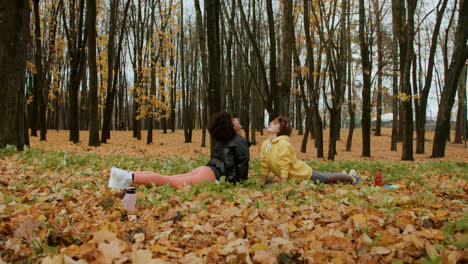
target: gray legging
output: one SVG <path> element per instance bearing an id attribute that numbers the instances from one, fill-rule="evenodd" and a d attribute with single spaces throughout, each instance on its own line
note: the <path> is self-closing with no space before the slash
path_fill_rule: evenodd
<path id="1" fill-rule="evenodd" d="M 347 182 L 351 183 L 353 181 L 353 177 L 347 174 L 342 172 L 328 173 L 324 172 L 320 172 L 313 170 L 312 173 L 310 180 L 314 181 L 318 181 L 322 183 L 343 182 Z"/>

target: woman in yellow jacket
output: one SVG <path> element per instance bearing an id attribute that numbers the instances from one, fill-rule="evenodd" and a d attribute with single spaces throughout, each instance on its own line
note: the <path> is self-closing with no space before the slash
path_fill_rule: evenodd
<path id="1" fill-rule="evenodd" d="M 282 181 L 284 180 L 293 179 L 299 182 L 303 180 L 309 180 L 318 181 L 323 183 L 340 182 L 346 182 L 354 184 L 361 180 L 355 170 L 351 170 L 349 174 L 345 172 L 328 173 L 320 172 L 314 170 L 304 162 L 296 159 L 296 153 L 290 142 L 290 137 L 292 129 L 289 124 L 287 118 L 280 116 L 270 122 L 267 132 L 269 133 L 269 138 L 264 141 L 261 148 L 261 173 L 265 183 L 270 172 L 271 172 Z"/>

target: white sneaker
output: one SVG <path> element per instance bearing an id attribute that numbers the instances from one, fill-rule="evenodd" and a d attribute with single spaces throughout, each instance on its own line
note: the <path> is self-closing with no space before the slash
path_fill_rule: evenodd
<path id="1" fill-rule="evenodd" d="M 124 189 L 129 187 L 132 183 L 132 173 L 118 168 L 111 168 L 110 176 L 108 186 L 110 188 Z"/>
<path id="2" fill-rule="evenodd" d="M 360 182 L 361 180 L 357 172 L 353 169 L 347 174 L 353 178 L 353 180 L 351 184 L 356 184 Z"/>

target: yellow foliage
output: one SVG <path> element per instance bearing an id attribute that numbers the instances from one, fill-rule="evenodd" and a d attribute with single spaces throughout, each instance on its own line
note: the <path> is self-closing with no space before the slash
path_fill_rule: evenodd
<path id="1" fill-rule="evenodd" d="M 407 94 L 403 92 L 404 93 L 399 93 L 397 97 L 400 100 L 404 102 L 406 102 L 410 100 L 411 100 L 412 97 L 416 98 L 420 98 L 419 97 L 418 95 L 412 96 Z"/>
<path id="2" fill-rule="evenodd" d="M 34 96 L 30 95 L 27 100 L 26 103 L 28 104 L 32 103 L 33 99 L 33 97 Z"/>
<path id="3" fill-rule="evenodd" d="M 37 74 L 37 69 L 35 65 L 35 63 L 34 65 L 31 61 L 27 60 L 26 62 L 26 66 L 27 70 L 33 74 Z"/>

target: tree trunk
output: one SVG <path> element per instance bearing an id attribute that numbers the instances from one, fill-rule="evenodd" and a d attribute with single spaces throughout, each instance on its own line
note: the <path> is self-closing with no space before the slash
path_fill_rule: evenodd
<path id="1" fill-rule="evenodd" d="M 147 110 L 147 124 L 148 122 L 147 131 L 147 144 L 153 144 L 153 132 L 154 112 L 154 108 L 150 102 L 150 106 Z M 151 102 L 156 98 L 156 65 L 150 65 L 150 87 L 149 96 Z M 153 63 L 157 62 L 156 61 L 156 41 L 152 33 L 154 26 L 155 22 L 155 18 L 153 13 L 151 21 L 151 28 L 149 36 L 149 43 L 151 52 L 150 58 Z"/>
<path id="2" fill-rule="evenodd" d="M 459 16 L 455 36 L 454 49 L 450 65 L 445 75 L 445 84 L 441 96 L 437 118 L 433 146 L 432 157 L 443 157 L 445 154 L 445 149 L 448 135 L 450 132 L 450 123 L 451 111 L 453 104 L 459 78 L 468 56 L 468 47 L 466 44 L 468 37 L 468 1 L 464 0 L 461 4 L 459 12 Z"/>
<path id="3" fill-rule="evenodd" d="M 25 122 L 25 109 L 24 90 L 26 79 L 26 58 L 30 36 L 29 32 L 30 16 L 29 2 L 24 0 L 18 0 L 14 1 L 0 1 L 0 32 L 2 32 L 0 39 L 0 70 L 0 83 L 4 86 L 0 90 L 0 111 L 4 116 L 0 121 L 0 148 L 4 148 L 8 145 L 12 145 L 16 146 L 18 150 L 23 150 L 25 142 L 28 143 L 27 129 Z"/>
<path id="4" fill-rule="evenodd" d="M 116 15 L 118 7 L 118 0 L 110 0 L 110 5 L 109 28 L 107 48 L 107 54 L 108 52 L 107 61 L 107 91 L 105 99 L 105 105 L 103 117 L 103 121 L 101 135 L 101 143 L 107 143 L 107 139 L 110 138 L 110 128 L 112 113 L 113 97 L 114 93 L 113 88 L 113 81 L 114 75 L 113 71 L 114 67 L 115 51 L 116 21 Z"/>
<path id="5" fill-rule="evenodd" d="M 170 127 L 172 132 L 175 132 L 176 124 L 176 114 L 175 110 L 176 106 L 176 95 L 177 77 L 177 73 L 174 73 L 174 70 L 171 74 L 172 80 L 175 80 L 174 84 L 170 87 L 170 104 L 171 108 L 170 109 Z M 170 64 L 172 68 L 177 69 L 176 63 L 173 55 L 170 58 Z"/>
<path id="6" fill-rule="evenodd" d="M 69 140 L 76 144 L 79 142 L 79 112 L 78 95 L 81 79 L 81 73 L 84 69 L 85 55 L 85 47 L 87 40 L 87 31 L 85 31 L 83 35 L 84 9 L 84 0 L 81 0 L 77 3 L 79 4 L 78 13 L 78 18 L 74 17 L 76 16 L 74 2 L 70 2 L 69 19 L 70 29 L 65 28 L 68 43 L 70 62 L 70 66 L 68 94 L 69 114 L 68 118 L 69 126 Z M 75 20 L 78 19 L 78 24 L 75 26 Z M 64 21 L 66 17 L 65 14 L 63 14 Z"/>
<path id="7" fill-rule="evenodd" d="M 393 25 L 396 29 L 397 34 L 396 39 L 398 40 L 400 53 L 400 81 L 402 94 L 401 101 L 401 105 L 402 117 L 401 121 L 402 129 L 402 138 L 403 142 L 402 147 L 402 160 L 413 160 L 413 127 L 412 94 L 410 78 L 413 53 L 414 23 L 414 17 L 417 1 L 415 0 L 407 0 L 407 7 L 403 0 L 393 0 L 392 5 Z M 406 12 L 407 11 L 408 15 L 406 18 Z"/>
<path id="8" fill-rule="evenodd" d="M 458 144 L 462 143 L 462 139 L 466 139 L 466 134 L 465 130 L 466 126 L 467 118 L 466 90 L 467 65 L 465 65 L 461 73 L 458 86 L 458 107 L 456 123 L 456 127 L 454 143 Z"/>
<path id="9" fill-rule="evenodd" d="M 298 131 L 298 135 L 303 135 L 303 122 L 302 117 L 303 119 L 302 110 L 302 100 L 300 95 L 297 91 L 297 88 L 296 91 L 295 101 L 296 121 L 296 128 Z M 300 86 L 300 83 L 297 79 L 296 82 L 297 86 Z"/>
<path id="10" fill-rule="evenodd" d="M 207 116 L 207 99 L 208 77 L 208 73 L 207 56 L 206 47 L 205 28 L 203 24 L 204 20 L 200 9 L 199 0 L 195 0 L 196 17 L 199 45 L 201 55 L 202 69 L 202 88 L 201 95 L 203 104 L 202 115 L 202 138 L 201 147 L 206 147 L 206 140 Z M 231 68 L 228 63 L 227 72 L 228 70 L 227 79 L 228 77 L 226 88 L 227 91 L 230 91 Z M 230 50 L 227 59 L 229 63 L 230 60 Z M 230 49 L 230 47 L 227 48 Z"/>
<path id="11" fill-rule="evenodd" d="M 269 53 L 270 63 L 270 93 L 272 97 L 273 105 L 272 109 L 269 113 L 269 117 L 270 121 L 277 117 L 279 114 L 279 106 L 281 102 L 280 92 L 277 83 L 276 70 L 277 72 L 276 51 L 275 24 L 272 5 L 272 0 L 266 0 L 266 6 L 268 21 L 269 34 L 270 50 L 269 48 L 270 54 Z"/>
<path id="12" fill-rule="evenodd" d="M 207 19 L 206 27 L 207 31 L 208 55 L 208 69 L 209 75 L 207 97 L 208 95 L 208 114 L 210 118 L 215 113 L 221 110 L 220 88 L 221 82 L 220 77 L 220 41 L 219 32 L 220 10 L 220 4 L 218 0 L 206 0 L 205 3 L 206 7 Z M 213 148 L 215 143 L 211 136 L 210 146 Z"/>
<path id="13" fill-rule="evenodd" d="M 304 131 L 303 139 L 301 145 L 301 151 L 302 153 L 306 153 L 307 151 L 307 144 L 309 133 L 311 126 L 310 117 L 308 116 L 312 114 L 311 113 L 307 113 L 309 114 L 306 114 L 305 133 Z"/>
<path id="14" fill-rule="evenodd" d="M 44 73 L 42 61 L 42 53 L 41 32 L 39 10 L 39 0 L 34 0 L 33 3 L 34 8 L 35 34 L 35 47 L 34 60 L 36 68 L 36 74 L 34 74 L 34 84 L 35 96 L 34 100 L 36 100 L 39 106 L 38 112 L 39 118 L 40 136 L 40 140 L 42 141 L 46 140 L 46 134 L 47 130 L 46 117 L 47 95 L 44 95 L 45 86 L 44 85 Z M 36 119 L 37 119 L 36 113 L 34 114 Z"/>
<path id="15" fill-rule="evenodd" d="M 424 86 L 418 99 L 416 104 L 415 104 L 417 116 L 416 129 L 417 137 L 417 141 L 416 154 L 423 154 L 425 151 L 425 127 L 426 119 L 427 103 L 430 90 L 432 83 L 432 78 L 434 66 L 435 56 L 436 51 L 437 47 L 437 41 L 439 34 L 441 23 L 445 9 L 447 5 L 448 0 L 444 0 L 440 9 L 441 0 L 437 6 L 437 16 L 431 42 L 429 57 L 427 68 L 427 72 Z"/>
<path id="16" fill-rule="evenodd" d="M 375 20 L 376 25 L 377 45 L 378 60 L 377 85 L 377 94 L 376 115 L 377 113 L 376 120 L 376 125 L 375 136 L 381 136 L 381 126 L 382 104 L 383 78 L 383 68 L 384 64 L 383 60 L 384 56 L 383 51 L 383 33 L 381 27 L 381 20 L 382 20 L 380 7 L 379 0 L 374 0 L 375 2 L 374 6 L 375 8 L 376 22 Z"/>
<path id="17" fill-rule="evenodd" d="M 97 77 L 96 50 L 96 40 L 97 36 L 96 29 L 96 0 L 87 0 L 88 16 L 88 32 L 89 36 L 88 41 L 88 53 L 89 75 L 89 137 L 88 146 L 100 146 L 99 135 L 98 108 L 98 97 L 97 92 L 98 88 Z"/>
<path id="18" fill-rule="evenodd" d="M 328 160 L 334 160 L 334 158 L 336 154 L 336 142 L 338 138 L 339 115 L 335 112 L 336 113 L 330 113 L 330 120 L 329 141 L 328 156 Z"/>
<path id="19" fill-rule="evenodd" d="M 320 95 L 319 80 L 319 76 L 316 77 L 316 82 L 314 85 L 313 75 L 315 69 L 312 44 L 310 30 L 309 6 L 310 0 L 304 0 L 304 30 L 306 39 L 307 61 L 308 70 L 309 70 L 306 80 L 309 92 L 309 98 L 311 98 L 311 102 L 312 116 L 311 115 L 312 128 L 309 128 L 309 132 L 315 136 L 315 144 L 317 151 L 317 158 L 323 158 L 323 131 L 322 122 L 319 111 L 318 104 L 318 100 Z M 321 56 L 319 55 L 318 65 L 318 70 L 320 70 L 321 60 Z M 319 54 L 323 51 L 319 46 Z"/>
<path id="20" fill-rule="evenodd" d="M 392 90 L 393 94 L 392 95 L 392 123 L 391 146 L 391 151 L 397 151 L 398 134 L 399 114 L 398 105 L 399 107 L 398 98 L 398 60 L 398 43 L 395 37 L 392 42 L 392 57 L 393 63 L 392 86 Z M 395 31 L 394 34 L 395 36 Z"/>
<path id="21" fill-rule="evenodd" d="M 370 114 L 371 110 L 370 108 L 371 104 L 370 100 L 371 82 L 370 78 L 371 70 L 371 66 L 369 54 L 369 45 L 365 38 L 366 38 L 365 25 L 364 0 L 359 0 L 359 36 L 361 52 L 361 57 L 363 77 L 362 104 L 362 116 L 361 123 L 363 148 L 362 151 L 362 156 L 367 157 L 371 157 L 370 141 L 371 123 Z"/>
<path id="22" fill-rule="evenodd" d="M 281 85 L 278 89 L 278 114 L 284 116 L 289 116 L 289 102 L 291 86 L 292 53 L 293 37 L 294 32 L 293 19 L 293 1 L 283 1 L 282 10 L 282 18 L 283 22 L 282 27 L 282 36 L 281 67 Z"/>
<path id="23" fill-rule="evenodd" d="M 347 69 L 348 71 L 348 109 L 350 122 L 349 126 L 348 135 L 346 146 L 346 151 L 351 151 L 352 142 L 355 125 L 355 112 L 356 104 L 354 100 L 353 94 L 352 73 L 352 59 L 351 40 L 350 11 L 350 3 L 347 6 L 347 14 L 348 12 L 347 21 L 348 25 L 347 30 L 347 60 L 348 65 Z"/>
<path id="24" fill-rule="evenodd" d="M 82 73 L 82 77 L 81 82 L 82 84 L 80 98 L 80 130 L 88 130 L 89 128 L 89 104 L 88 77 L 87 72 L 85 69 Z M 88 69 L 89 67 L 89 61 L 88 63 Z M 89 44 L 89 40 L 88 38 L 88 42 Z M 89 59 L 89 55 L 88 53 L 88 57 Z"/>
<path id="25" fill-rule="evenodd" d="M 346 146 L 346 151 L 351 151 L 352 142 L 354 129 L 355 127 L 355 104 L 352 93 L 351 74 L 351 69 L 350 65 L 351 61 L 350 62 L 350 57 L 348 57 L 349 61 L 348 70 L 348 109 L 350 122 L 349 127 L 348 136 Z M 351 50 L 348 50 L 349 54 L 350 54 Z"/>
<path id="26" fill-rule="evenodd" d="M 124 15 L 117 45 L 117 50 L 115 43 L 117 18 L 116 17 L 118 10 L 119 1 L 113 0 L 111 1 L 110 16 L 110 21 L 108 49 L 108 70 L 107 91 L 104 110 L 101 139 L 101 143 L 107 143 L 107 139 L 110 139 L 110 134 L 112 118 L 112 114 L 114 105 L 114 99 L 117 92 L 117 84 L 120 67 L 120 56 L 125 29 L 130 0 L 127 1 L 124 11 Z"/>
<path id="27" fill-rule="evenodd" d="M 184 142 L 187 143 L 191 142 L 189 135 L 189 127 L 190 125 L 189 114 L 187 94 L 187 78 L 186 80 L 188 69 L 187 63 L 185 60 L 185 52 L 184 45 L 185 47 L 184 36 L 185 32 L 184 31 L 184 23 L 183 2 L 181 2 L 181 9 L 180 22 L 179 26 L 181 30 L 180 33 L 180 39 L 179 43 L 180 47 L 180 67 L 182 70 L 181 82 L 182 96 L 182 116 L 184 135 Z"/>

